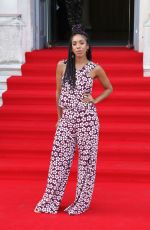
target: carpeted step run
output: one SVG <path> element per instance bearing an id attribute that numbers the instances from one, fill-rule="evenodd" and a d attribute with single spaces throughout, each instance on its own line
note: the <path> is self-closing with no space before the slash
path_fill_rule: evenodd
<path id="1" fill-rule="evenodd" d="M 148 181 L 148 176 L 150 176 L 149 140 L 150 122 L 149 123 L 150 115 L 150 78 L 143 78 L 142 61 L 142 54 L 130 49 L 123 47 L 93 47 L 93 61 L 103 67 L 113 86 L 114 90 L 112 94 L 106 99 L 96 105 L 100 123 L 100 134 L 98 159 L 97 166 L 97 181 L 125 181 L 130 179 L 134 181 Z M 7 80 L 8 86 L 8 90 L 3 95 L 3 105 L 0 109 L 0 143 L 1 161 L 0 166 L 1 178 L 7 178 L 8 174 L 7 169 L 9 168 L 11 174 L 11 178 L 17 178 L 17 173 L 27 178 L 41 175 L 45 176 L 47 171 L 47 161 L 50 157 L 54 134 L 55 132 L 57 117 L 55 92 L 56 90 L 56 66 L 58 61 L 67 58 L 67 48 L 60 47 L 55 48 L 29 52 L 26 53 L 26 61 L 22 66 L 22 76 L 12 76 Z M 103 89 L 102 84 L 96 79 L 93 86 L 93 96 L 95 97 L 101 93 Z M 75 173 L 77 161 L 77 157 L 75 157 L 75 162 L 71 172 Z"/>

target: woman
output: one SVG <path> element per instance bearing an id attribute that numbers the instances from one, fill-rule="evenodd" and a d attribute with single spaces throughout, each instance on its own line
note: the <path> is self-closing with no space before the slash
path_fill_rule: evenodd
<path id="1" fill-rule="evenodd" d="M 78 165 L 78 173 L 76 195 L 74 202 L 65 209 L 64 211 L 71 215 L 81 214 L 89 208 L 93 191 L 96 172 L 96 165 L 98 149 L 99 130 L 100 126 L 95 104 L 97 104 L 105 98 L 109 96 L 113 89 L 111 84 L 102 67 L 92 61 L 91 48 L 88 40 L 88 36 L 81 25 L 79 24 L 73 26 L 69 49 L 68 59 L 63 61 L 59 61 L 57 65 L 56 72 L 57 87 L 56 94 L 57 109 L 58 113 L 58 118 L 52 151 L 47 183 L 45 192 L 42 198 L 38 203 L 34 211 L 36 212 L 53 213 L 53 214 L 57 213 L 64 193 L 68 178 L 74 155 L 76 145 L 78 145 L 79 154 Z M 96 77 L 106 90 L 94 99 L 91 94 L 93 82 Z"/>

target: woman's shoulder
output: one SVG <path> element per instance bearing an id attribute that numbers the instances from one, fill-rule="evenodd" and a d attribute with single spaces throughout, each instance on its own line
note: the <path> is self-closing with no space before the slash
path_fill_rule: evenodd
<path id="1" fill-rule="evenodd" d="M 91 64 L 93 64 L 95 66 L 100 66 L 98 62 L 92 61 L 91 60 Z"/>
<path id="2" fill-rule="evenodd" d="M 66 68 L 66 66 L 67 60 L 65 59 L 61 59 L 63 60 L 59 60 L 57 63 L 57 70 L 61 72 L 64 72 L 64 68 Z"/>
<path id="3" fill-rule="evenodd" d="M 101 65 L 97 62 L 92 62 L 94 61 L 91 62 L 93 66 L 93 72 L 94 78 L 98 75 L 102 73 L 103 71 L 104 73 L 104 70 Z"/>
<path id="4" fill-rule="evenodd" d="M 100 68 L 101 70 L 101 67 L 98 62 L 95 62 L 91 61 L 91 64 L 93 68 L 91 68 L 95 71 L 99 70 Z"/>
<path id="5" fill-rule="evenodd" d="M 102 68 L 102 66 L 97 62 L 95 62 L 91 61 L 91 63 L 96 71 L 97 70 L 103 69 Z"/>
<path id="6" fill-rule="evenodd" d="M 66 65 L 67 61 L 67 59 L 62 59 L 58 61 L 57 64 L 59 66 L 61 66 Z"/>

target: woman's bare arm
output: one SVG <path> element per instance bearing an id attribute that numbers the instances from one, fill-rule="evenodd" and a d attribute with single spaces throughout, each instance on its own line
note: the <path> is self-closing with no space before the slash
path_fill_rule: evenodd
<path id="1" fill-rule="evenodd" d="M 95 75 L 102 84 L 105 89 L 100 95 L 93 99 L 93 103 L 95 104 L 101 101 L 105 98 L 109 96 L 112 93 L 113 89 L 112 85 L 109 80 L 105 72 L 102 67 L 101 68 L 98 64 L 95 68 Z"/>
<path id="2" fill-rule="evenodd" d="M 56 69 L 56 104 L 58 117 L 58 121 L 61 117 L 62 115 L 62 109 L 58 104 L 61 91 L 61 86 L 62 76 L 64 71 L 64 67 L 65 63 L 64 65 L 63 61 L 59 61 L 57 64 Z"/>

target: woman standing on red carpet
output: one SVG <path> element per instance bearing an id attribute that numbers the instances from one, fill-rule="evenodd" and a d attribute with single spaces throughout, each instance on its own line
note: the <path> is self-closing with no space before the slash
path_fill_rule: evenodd
<path id="1" fill-rule="evenodd" d="M 78 174 L 75 201 L 63 210 L 70 215 L 75 215 L 83 213 L 89 208 L 93 192 L 96 173 L 96 167 L 98 148 L 99 132 L 100 124 L 95 104 L 101 101 L 105 98 L 109 96 L 113 89 L 111 84 L 102 67 L 92 61 L 91 48 L 89 43 L 88 36 L 82 25 L 79 24 L 72 27 L 72 35 L 70 39 L 68 58 L 66 61 L 59 61 L 57 65 L 56 74 L 57 83 L 56 98 L 57 103 L 58 119 L 56 131 L 53 144 L 46 188 L 42 198 L 35 207 L 34 211 L 39 212 L 56 214 L 57 213 L 64 193 L 68 178 L 74 155 L 76 145 L 78 145 L 79 154 L 78 163 Z M 103 86 L 105 91 L 95 98 L 91 96 L 92 90 L 93 82 L 96 77 Z"/>

